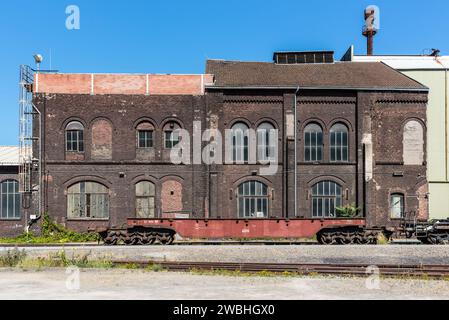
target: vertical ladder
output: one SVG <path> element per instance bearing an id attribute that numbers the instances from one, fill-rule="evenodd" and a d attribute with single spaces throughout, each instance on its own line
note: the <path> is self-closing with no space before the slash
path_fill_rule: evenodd
<path id="1" fill-rule="evenodd" d="M 19 108 L 20 112 L 19 119 L 19 160 L 20 164 L 19 169 L 19 192 L 26 196 L 32 201 L 37 201 L 35 210 L 39 216 L 41 212 L 41 165 L 40 161 L 41 157 L 40 134 L 40 114 L 38 110 L 33 104 L 34 78 L 35 74 L 33 69 L 26 65 L 20 65 L 19 93 Z M 39 118 L 39 127 L 35 128 L 34 123 L 36 114 Z M 33 172 L 38 173 L 37 177 L 33 178 Z M 38 154 L 38 157 L 33 156 Z M 27 197 L 21 197 L 25 199 Z"/>

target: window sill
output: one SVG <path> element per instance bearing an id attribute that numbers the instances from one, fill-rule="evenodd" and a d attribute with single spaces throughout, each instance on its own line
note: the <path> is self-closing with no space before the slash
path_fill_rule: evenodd
<path id="1" fill-rule="evenodd" d="M 22 218 L 0 218 L 0 222 L 17 222 L 22 221 Z"/>

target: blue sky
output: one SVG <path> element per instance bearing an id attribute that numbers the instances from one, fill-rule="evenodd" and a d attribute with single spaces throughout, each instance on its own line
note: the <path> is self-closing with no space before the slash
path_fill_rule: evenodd
<path id="1" fill-rule="evenodd" d="M 375 40 L 375 54 L 419 54 L 430 48 L 439 48 L 443 54 L 449 54 L 447 15 L 449 11 L 449 2 L 445 0 L 421 1 L 383 0 L 375 1 L 335 0 L 308 1 L 290 0 L 278 1 L 272 0 L 186 1 L 179 0 L 137 1 L 75 0 L 71 2 L 58 0 L 23 1 L 3 1 L 0 12 L 0 38 L 3 46 L 0 52 L 0 107 L 2 111 L 0 119 L 0 145 L 16 145 L 18 140 L 18 68 L 20 64 L 34 65 L 32 57 L 33 53 L 41 53 L 45 58 L 42 68 L 47 69 L 51 68 L 64 72 L 125 72 L 148 73 L 203 73 L 206 58 L 217 58 L 259 61 L 270 61 L 274 50 L 335 50 L 338 59 L 351 44 L 355 45 L 356 53 L 365 53 L 366 41 L 361 35 L 364 7 L 374 4 L 380 8 L 381 18 L 381 29 Z M 67 30 L 65 26 L 67 5 L 79 6 L 81 21 L 80 30 Z"/>

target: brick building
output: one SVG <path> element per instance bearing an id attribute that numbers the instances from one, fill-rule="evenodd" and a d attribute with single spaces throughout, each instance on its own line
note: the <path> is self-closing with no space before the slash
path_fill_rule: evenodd
<path id="1" fill-rule="evenodd" d="M 22 233 L 26 225 L 26 216 L 23 212 L 23 208 L 26 204 L 21 198 L 19 191 L 19 148 L 15 146 L 0 146 L 0 232 L 1 230 L 0 236 L 12 236 Z"/>
<path id="2" fill-rule="evenodd" d="M 34 82 L 34 103 L 42 115 L 42 206 L 54 219 L 72 229 L 83 230 L 94 227 L 124 224 L 127 217 L 238 218 L 272 217 L 325 219 L 336 216 L 336 207 L 353 204 L 360 208 L 370 225 L 393 224 L 407 212 L 415 212 L 423 219 L 427 218 L 427 191 L 425 151 L 427 88 L 381 63 L 334 62 L 332 52 L 301 53 L 290 52 L 274 54 L 274 63 L 208 60 L 204 75 L 152 75 L 36 74 Z M 222 155 L 224 163 L 200 163 L 172 164 L 170 152 L 181 140 L 176 129 L 181 128 L 193 133 L 198 125 L 202 128 L 222 133 L 225 145 L 230 147 L 230 156 L 222 149 L 216 148 L 208 151 L 212 156 Z M 273 175 L 263 175 L 261 169 L 275 160 L 279 168 Z M 190 148 L 191 159 L 198 152 L 191 143 Z M 209 145 L 209 141 L 201 141 L 203 151 Z M 274 128 L 278 133 L 275 139 L 270 134 Z M 230 131 L 229 139 L 225 139 L 225 129 Z M 255 149 L 255 159 L 250 156 Z"/>

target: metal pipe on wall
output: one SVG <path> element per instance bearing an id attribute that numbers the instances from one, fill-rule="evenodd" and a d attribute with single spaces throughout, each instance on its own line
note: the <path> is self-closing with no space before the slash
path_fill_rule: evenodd
<path id="1" fill-rule="evenodd" d="M 297 196 L 298 198 L 297 191 L 297 166 L 298 162 L 297 155 L 297 96 L 300 89 L 299 85 L 296 89 L 294 97 L 294 140 L 295 138 L 294 147 L 295 148 L 294 155 L 294 206 L 294 214 L 296 219 L 298 217 L 297 206 L 298 201 Z"/>

